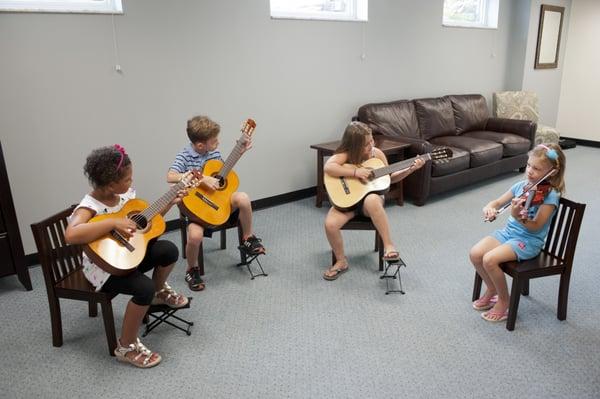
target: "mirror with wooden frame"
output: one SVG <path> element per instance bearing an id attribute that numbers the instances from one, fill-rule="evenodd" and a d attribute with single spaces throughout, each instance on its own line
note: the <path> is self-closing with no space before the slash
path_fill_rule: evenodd
<path id="1" fill-rule="evenodd" d="M 564 7 L 542 4 L 541 9 L 537 43 L 534 69 L 540 69 L 557 68 L 558 64 L 559 51 L 564 11 Z"/>

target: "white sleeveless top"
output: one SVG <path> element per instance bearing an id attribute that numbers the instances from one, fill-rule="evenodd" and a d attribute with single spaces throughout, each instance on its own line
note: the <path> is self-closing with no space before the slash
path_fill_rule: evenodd
<path id="1" fill-rule="evenodd" d="M 134 189 L 130 188 L 125 194 L 119 194 L 120 199 L 117 205 L 110 207 L 94 198 L 90 195 L 86 194 L 74 211 L 80 208 L 86 208 L 94 211 L 96 215 L 115 213 L 121 210 L 125 203 L 131 199 L 135 198 L 136 194 Z M 83 267 L 83 272 L 87 280 L 95 287 L 96 291 L 99 291 L 111 275 L 93 263 L 84 252 L 82 261 Z"/>

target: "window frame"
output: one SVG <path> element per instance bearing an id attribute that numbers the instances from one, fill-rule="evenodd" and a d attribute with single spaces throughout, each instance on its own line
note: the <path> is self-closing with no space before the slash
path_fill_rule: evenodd
<path id="1" fill-rule="evenodd" d="M 498 29 L 499 7 L 500 0 L 478 0 L 480 11 L 478 15 L 478 21 L 474 22 L 451 20 L 445 14 L 446 2 L 450 0 L 444 0 L 442 14 L 442 26 L 447 27 L 469 28 L 486 29 Z"/>
<path id="2" fill-rule="evenodd" d="M 308 12 L 302 12 L 292 9 L 293 7 L 287 10 L 281 10 L 276 8 L 285 0 L 270 0 L 270 15 L 272 19 L 290 19 L 311 20 L 334 21 L 359 22 L 368 22 L 368 0 L 343 0 L 350 5 L 349 10 L 343 13 L 332 11 Z M 280 3 L 274 7 L 274 3 L 278 2 Z M 318 2 L 313 0 L 313 4 Z"/>
<path id="3" fill-rule="evenodd" d="M 122 0 L 48 0 L 44 1 L 36 0 L 0 0 L 0 12 L 46 13 L 74 13 L 107 14 L 123 14 Z"/>

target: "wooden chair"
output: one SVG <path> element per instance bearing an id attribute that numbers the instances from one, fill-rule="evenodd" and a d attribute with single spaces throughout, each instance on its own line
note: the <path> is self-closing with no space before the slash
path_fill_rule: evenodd
<path id="1" fill-rule="evenodd" d="M 383 259 L 382 259 L 384 251 L 382 239 L 375 227 L 370 218 L 363 216 L 355 216 L 342 227 L 342 230 L 360 230 L 375 231 L 375 240 L 374 251 L 378 251 L 379 257 L 379 271 L 383 271 Z M 335 264 L 336 258 L 334 253 L 332 250 L 332 264 Z"/>
<path id="2" fill-rule="evenodd" d="M 513 278 L 508 316 L 506 328 L 510 331 L 514 330 L 519 302 L 521 294 L 525 296 L 529 295 L 529 283 L 530 279 L 560 274 L 557 316 L 559 320 L 566 320 L 569 285 L 575 250 L 582 220 L 586 205 L 561 198 L 558 209 L 553 218 L 544 247 L 539 255 L 532 259 L 520 262 L 514 261 L 504 263 L 500 265 L 503 271 Z M 476 272 L 472 300 L 477 300 L 480 296 L 482 281 L 481 277 Z"/>
<path id="3" fill-rule="evenodd" d="M 52 329 L 53 345 L 59 347 L 63 345 L 62 323 L 59 298 L 63 298 L 84 301 L 88 302 L 90 318 L 97 316 L 97 303 L 101 304 L 104 325 L 107 339 L 109 353 L 112 357 L 117 344 L 111 300 L 116 294 L 97 292 L 84 276 L 82 269 L 82 247 L 78 245 L 69 245 L 65 242 L 64 233 L 68 224 L 68 218 L 76 207 L 72 206 L 40 222 L 31 225 L 41 264 L 48 296 Z"/>
<path id="4" fill-rule="evenodd" d="M 243 235 L 241 227 L 239 223 L 239 219 L 233 221 L 229 220 L 222 225 L 213 229 L 214 232 L 220 232 L 220 249 L 226 249 L 226 229 L 237 228 L 239 245 L 241 245 L 243 240 Z M 189 223 L 189 218 L 181 212 L 180 215 L 180 228 L 182 248 L 182 255 L 185 259 L 185 250 L 187 243 L 187 227 Z M 200 274 L 205 275 L 204 267 L 203 246 L 203 242 L 200 243 L 198 258 L 198 266 L 200 269 Z M 246 263 L 246 254 L 240 250 L 240 255 L 241 263 Z"/>

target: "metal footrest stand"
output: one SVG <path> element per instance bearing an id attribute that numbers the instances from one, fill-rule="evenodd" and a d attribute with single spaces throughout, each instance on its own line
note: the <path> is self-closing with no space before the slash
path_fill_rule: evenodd
<path id="1" fill-rule="evenodd" d="M 259 255 L 264 255 L 264 253 L 249 253 L 244 246 L 238 246 L 238 249 L 244 254 L 242 257 L 243 261 L 237 264 L 237 266 L 246 266 L 251 276 L 252 280 L 259 276 L 268 276 L 268 274 L 264 272 L 264 270 L 258 258 Z M 254 260 L 256 261 L 261 272 L 254 274 L 250 266 Z"/>
<path id="2" fill-rule="evenodd" d="M 386 290 L 385 294 L 387 295 L 391 293 L 399 293 L 403 295 L 406 293 L 403 290 L 400 273 L 400 267 L 402 266 L 407 267 L 403 260 L 400 258 L 396 260 L 385 261 L 385 267 L 383 273 L 380 277 L 380 279 L 385 279 L 386 283 Z M 394 290 L 390 290 L 390 281 L 391 279 L 399 281 L 398 282 L 399 289 Z"/>
<path id="3" fill-rule="evenodd" d="M 148 310 L 144 320 L 146 326 L 142 336 L 143 337 L 147 336 L 150 332 L 160 324 L 165 323 L 184 332 L 189 336 L 191 335 L 191 327 L 194 323 L 186 320 L 175 315 L 176 312 L 182 309 L 189 309 L 192 297 L 188 297 L 188 304 L 179 308 L 172 308 L 166 305 L 151 305 Z M 169 321 L 168 318 L 173 318 L 179 321 L 181 325 L 178 325 Z M 151 321 L 149 323 L 149 316 L 155 319 Z"/>

